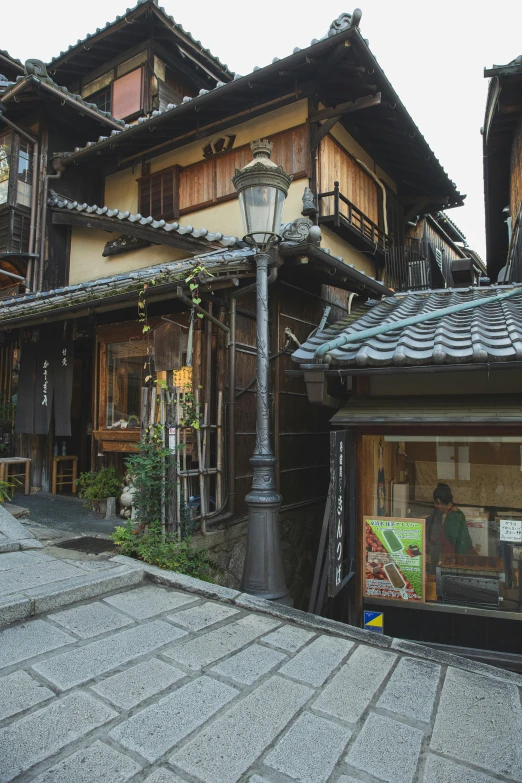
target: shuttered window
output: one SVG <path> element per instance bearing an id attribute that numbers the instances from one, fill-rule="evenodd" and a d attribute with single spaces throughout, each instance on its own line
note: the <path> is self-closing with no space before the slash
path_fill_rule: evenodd
<path id="1" fill-rule="evenodd" d="M 180 174 L 180 191 L 179 208 L 181 214 L 198 209 L 236 197 L 236 193 L 231 179 L 236 169 L 240 169 L 253 158 L 249 144 L 236 149 L 186 167 Z M 308 152 L 306 126 L 300 126 L 269 137 L 273 144 L 272 160 L 296 178 L 307 176 Z"/>
<path id="2" fill-rule="evenodd" d="M 112 115 L 118 119 L 124 119 L 133 117 L 139 114 L 144 107 L 144 87 L 143 68 L 140 67 L 115 80 L 112 85 Z"/>
<path id="3" fill-rule="evenodd" d="M 138 180 L 138 210 L 143 217 L 151 216 L 157 220 L 171 221 L 179 217 L 179 192 L 180 188 L 179 177 L 180 167 L 174 166 L 147 176 Z"/>

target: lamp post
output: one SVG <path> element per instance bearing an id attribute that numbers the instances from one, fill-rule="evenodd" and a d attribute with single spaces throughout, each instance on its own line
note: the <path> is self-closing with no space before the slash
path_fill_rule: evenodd
<path id="1" fill-rule="evenodd" d="M 254 159 L 242 169 L 236 171 L 232 179 L 238 195 L 245 231 L 244 240 L 255 249 L 256 277 L 257 371 L 256 443 L 254 453 L 250 460 L 253 470 L 252 488 L 245 498 L 248 508 L 248 538 L 241 587 L 243 591 L 265 599 L 284 601 L 288 597 L 280 544 L 279 515 L 282 497 L 276 490 L 275 467 L 277 460 L 273 453 L 270 439 L 269 350 L 268 327 L 268 268 L 271 262 L 270 249 L 280 242 L 279 234 L 284 203 L 292 177 L 270 160 L 273 144 L 264 139 L 251 143 Z"/>

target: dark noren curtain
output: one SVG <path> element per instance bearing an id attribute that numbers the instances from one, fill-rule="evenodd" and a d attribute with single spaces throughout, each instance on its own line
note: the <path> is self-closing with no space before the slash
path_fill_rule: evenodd
<path id="1" fill-rule="evenodd" d="M 70 407 L 71 409 L 74 352 L 72 341 L 57 341 L 23 344 L 21 352 L 20 367 L 15 428 L 16 432 L 31 434 L 48 434 L 53 408 L 55 417 L 55 435 L 60 436 L 71 436 Z"/>

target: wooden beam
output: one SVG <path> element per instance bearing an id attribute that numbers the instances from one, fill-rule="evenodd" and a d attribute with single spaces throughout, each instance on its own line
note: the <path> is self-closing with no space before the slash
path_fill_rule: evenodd
<path id="1" fill-rule="evenodd" d="M 127 221 L 121 221 L 95 215 L 91 213 L 75 213 L 68 210 L 63 212 L 53 210 L 53 224 L 64 225 L 75 225 L 105 231 L 116 234 L 123 234 L 140 238 L 155 244 L 171 246 L 195 254 L 203 251 L 210 252 L 217 247 L 213 243 L 207 242 L 203 243 L 195 239 L 190 240 L 185 236 L 181 236 L 175 232 L 166 232 L 162 230 L 154 230 L 140 224 Z"/>
<path id="2" fill-rule="evenodd" d="M 321 141 L 338 122 L 340 118 L 339 116 L 334 116 L 328 120 L 318 127 L 314 134 L 313 141 L 313 149 L 317 149 Z"/>
<path id="3" fill-rule="evenodd" d="M 353 101 L 349 101 L 330 108 L 323 109 L 309 119 L 312 122 L 316 122 L 334 117 L 341 117 L 347 114 L 377 105 L 381 103 L 381 92 L 374 95 L 370 95 L 364 96 Z"/>

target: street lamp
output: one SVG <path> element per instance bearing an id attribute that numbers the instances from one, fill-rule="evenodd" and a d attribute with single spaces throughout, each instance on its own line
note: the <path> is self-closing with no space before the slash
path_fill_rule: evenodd
<path id="1" fill-rule="evenodd" d="M 279 515 L 282 497 L 276 490 L 275 473 L 276 458 L 273 453 L 270 440 L 269 351 L 268 328 L 268 267 L 271 262 L 270 249 L 278 244 L 283 208 L 292 177 L 270 159 L 273 145 L 267 140 L 258 140 L 250 144 L 254 158 L 242 169 L 236 171 L 232 180 L 238 195 L 245 231 L 244 240 L 255 249 L 256 277 L 257 373 L 256 443 L 254 453 L 250 460 L 253 470 L 252 488 L 245 498 L 248 508 L 248 534 L 245 560 L 241 586 L 243 591 L 262 598 L 283 601 L 288 596 L 280 544 Z"/>

